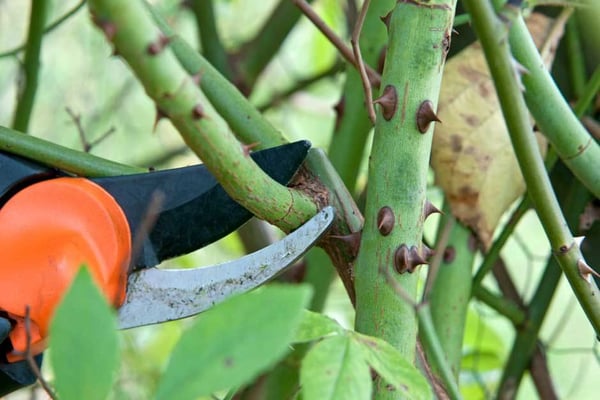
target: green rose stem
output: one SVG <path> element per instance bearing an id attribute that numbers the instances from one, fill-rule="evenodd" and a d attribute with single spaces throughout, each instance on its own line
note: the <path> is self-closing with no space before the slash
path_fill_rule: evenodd
<path id="1" fill-rule="evenodd" d="M 417 265 L 426 263 L 431 251 L 422 243 L 423 223 L 430 210 L 426 196 L 427 178 L 436 108 L 446 54 L 450 44 L 455 1 L 399 1 L 384 19 L 388 29 L 389 41 L 381 85 L 381 97 L 374 102 L 379 106 L 370 160 L 364 230 L 355 270 L 356 302 L 356 331 L 385 339 L 394 346 L 409 360 L 414 360 L 418 325 L 413 307 L 397 295 L 386 280 L 385 274 L 390 274 L 408 296 L 414 299 L 417 293 L 417 274 L 412 274 Z M 383 381 L 378 380 L 375 389 L 375 399 L 393 399 L 401 397 L 399 393 L 388 389 Z"/>
<path id="2" fill-rule="evenodd" d="M 95 21 L 104 32 L 108 40 L 114 43 L 116 51 L 129 65 L 145 88 L 148 95 L 155 101 L 159 113 L 168 117 L 179 131 L 186 143 L 202 160 L 230 196 L 257 216 L 288 231 L 297 227 L 316 213 L 317 207 L 314 201 L 305 193 L 279 185 L 264 173 L 248 155 L 248 149 L 241 145 L 232 133 L 221 130 L 215 122 L 205 114 L 201 93 L 194 81 L 179 63 L 169 47 L 169 41 L 154 25 L 152 18 L 139 1 L 125 2 L 114 0 L 98 0 L 88 2 Z"/>
<path id="3" fill-rule="evenodd" d="M 531 128 L 527 108 L 519 84 L 515 67 L 507 40 L 501 35 L 506 35 L 506 28 L 496 15 L 492 7 L 488 2 L 476 0 L 465 0 L 464 3 L 472 18 L 473 27 L 482 45 L 496 88 L 509 133 L 533 204 L 549 239 L 552 251 L 563 271 L 596 333 L 600 335 L 600 293 L 590 274 L 589 267 L 585 262 L 578 246 L 575 242 L 562 213 L 549 180 Z M 553 113 L 548 108 L 545 113 Z"/>

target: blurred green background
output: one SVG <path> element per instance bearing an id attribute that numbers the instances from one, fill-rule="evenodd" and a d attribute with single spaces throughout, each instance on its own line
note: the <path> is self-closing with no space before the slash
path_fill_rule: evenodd
<path id="1" fill-rule="evenodd" d="M 83 149 L 76 122 L 67 110 L 79 117 L 86 139 L 92 142 L 112 130 L 107 137 L 91 149 L 92 154 L 137 166 L 163 168 L 193 164 L 200 161 L 190 152 L 185 150 L 181 138 L 168 121 L 162 120 L 155 127 L 155 108 L 119 57 L 111 57 L 111 49 L 100 32 L 92 24 L 84 6 L 79 12 L 44 38 L 41 58 L 40 83 L 30 126 L 30 134 L 76 149 Z M 550 368 L 561 398 L 593 399 L 598 397 L 596 385 L 600 374 L 600 356 L 593 333 L 567 285 L 563 282 L 542 330 Z M 114 399 L 143 399 L 148 398 L 174 344 L 189 321 L 184 320 L 122 332 L 123 363 L 114 391 Z M 299 80 L 329 69 L 338 57 L 336 51 L 308 21 L 302 20 L 284 43 L 280 52 L 261 77 L 250 99 L 257 105 L 264 105 Z M 326 148 L 329 144 L 335 116 L 333 108 L 339 98 L 345 74 L 337 73 L 275 104 L 264 113 L 290 140 L 310 139 L 315 147 Z M 500 377 L 502 361 L 510 348 L 514 334 L 508 322 L 483 305 L 473 302 L 465 342 L 465 371 L 460 377 L 469 398 L 485 398 L 479 384 L 491 384 Z M 547 241 L 534 214 L 530 213 L 521 222 L 516 234 L 502 253 L 524 298 L 532 294 L 549 252 Z M 278 1 L 215 0 L 218 27 L 227 49 L 235 49 L 257 31 Z M 22 44 L 26 38 L 30 7 L 29 1 L 0 0 L 0 53 Z M 164 267 L 187 267 L 213 264 L 241 256 L 244 251 L 235 233 L 219 242 L 194 253 L 165 263 Z M 18 57 L 0 57 L 0 124 L 10 127 L 20 78 L 21 53 Z M 198 48 L 194 17 L 175 0 L 153 2 L 176 30 Z M 352 327 L 353 312 L 340 283 L 335 282 L 325 311 L 347 327 Z M 340 34 L 347 34 L 341 0 L 319 0 L 314 3 L 315 10 Z M 78 1 L 53 1 L 49 21 L 53 21 L 78 4 Z M 528 377 L 518 397 L 522 399 L 535 398 L 535 392 Z M 6 397 L 12 399 L 32 399 L 31 388 Z M 433 241 L 435 222 L 427 222 L 427 236 Z M 472 355 L 473 348 L 488 349 L 489 353 Z M 442 195 L 433 187 L 430 194 L 439 200 Z M 34 388 L 36 398 L 45 398 L 43 393 Z M 47 364 L 44 373 L 51 377 Z M 219 119 L 213 112 L 211 118 Z"/>

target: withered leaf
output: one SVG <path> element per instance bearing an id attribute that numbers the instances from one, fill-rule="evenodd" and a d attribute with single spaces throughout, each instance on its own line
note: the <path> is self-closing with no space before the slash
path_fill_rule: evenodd
<path id="1" fill-rule="evenodd" d="M 436 182 L 445 192 L 453 214 L 476 233 L 486 248 L 490 245 L 494 231 L 502 215 L 513 202 L 524 193 L 525 186 L 503 118 L 487 65 L 479 43 L 475 43 L 462 51 L 446 63 L 437 114 L 444 123 L 435 125 L 431 163 L 435 172 Z M 558 41 L 562 32 L 561 28 L 556 29 L 551 20 L 538 14 L 533 14 L 527 22 L 537 46 L 543 48 L 546 62 L 553 58 L 555 45 L 551 41 Z M 545 148 L 545 141 L 538 135 L 541 150 Z"/>

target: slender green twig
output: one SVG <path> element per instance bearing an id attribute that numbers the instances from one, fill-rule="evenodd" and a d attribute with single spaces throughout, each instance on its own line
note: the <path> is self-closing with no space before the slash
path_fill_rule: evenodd
<path id="1" fill-rule="evenodd" d="M 526 196 L 521 199 L 521 200 L 516 209 L 512 213 L 508 221 L 504 226 L 500 234 L 493 243 L 489 250 L 486 254 L 481 265 L 477 271 L 473 279 L 473 286 L 475 287 L 481 284 L 482 281 L 486 274 L 491 270 L 499 256 L 502 249 L 509 238 L 510 238 L 522 216 L 528 211 L 531 205 L 530 199 Z"/>
<path id="2" fill-rule="evenodd" d="M 530 365 L 530 361 L 533 354 L 537 350 L 539 332 L 546 316 L 552 299 L 561 278 L 562 272 L 555 259 L 550 258 L 528 307 L 527 321 L 517 333 L 503 373 L 499 390 L 499 394 L 504 393 L 509 390 L 514 390 L 519 384 L 525 371 Z M 578 224 L 579 216 L 589 199 L 589 195 L 584 187 L 577 181 L 570 180 L 570 172 L 566 178 L 564 174 L 557 174 L 555 183 L 559 191 L 559 195 L 566 211 L 566 217 L 571 226 Z"/>
<path id="3" fill-rule="evenodd" d="M 139 168 L 121 164 L 111 161 L 79 151 L 68 148 L 4 127 L 0 126 L 0 150 L 22 156 L 70 173 L 90 177 L 120 175 L 136 173 L 147 172 L 147 170 Z"/>
<path id="4" fill-rule="evenodd" d="M 87 0 L 81 0 L 78 4 L 65 13 L 65 14 L 49 25 L 45 29 L 44 27 L 43 33 L 46 34 L 51 32 L 60 26 L 64 22 L 70 18 L 78 12 L 85 4 Z M 11 57 L 16 55 L 26 49 L 27 45 L 27 42 L 18 46 L 0 53 L 0 58 Z"/>
<path id="5" fill-rule="evenodd" d="M 416 307 L 417 318 L 419 322 L 419 336 L 424 347 L 428 349 L 427 354 L 427 358 L 432 368 L 441 379 L 451 399 L 463 399 L 458 387 L 456 380 L 456 376 L 450 366 L 445 357 L 445 353 L 434 325 L 432 317 L 428 303 L 422 303 Z"/>
<path id="6" fill-rule="evenodd" d="M 162 114 L 168 116 L 192 150 L 198 155 L 230 196 L 256 215 L 288 231 L 294 229 L 316 213 L 317 206 L 311 198 L 303 192 L 285 187 L 272 180 L 247 154 L 234 135 L 221 129 L 216 122 L 205 114 L 200 91 L 188 74 L 182 67 L 170 49 L 169 41 L 155 26 L 151 17 L 141 3 L 135 2 L 124 3 L 117 0 L 98 0 L 89 2 L 96 23 L 107 34 L 107 38 L 114 43 L 120 55 L 125 59 L 145 88 L 148 95 L 153 98 Z"/>
<path id="7" fill-rule="evenodd" d="M 49 2 L 45 0 L 33 0 L 30 17 L 28 35 L 23 68 L 24 76 L 24 81 L 20 91 L 12 125 L 14 129 L 27 133 L 38 85 L 38 79 L 40 64 L 40 57 L 44 26 L 49 6 Z"/>
<path id="8" fill-rule="evenodd" d="M 526 313 L 518 307 L 513 301 L 495 294 L 490 291 L 482 285 L 473 286 L 473 296 L 509 320 L 515 326 L 521 326 L 526 320 Z"/>
<path id="9" fill-rule="evenodd" d="M 420 303 L 416 303 L 411 296 L 399 282 L 386 270 L 380 270 L 386 281 L 400 301 L 404 302 L 412 308 L 415 314 L 419 324 L 419 336 L 424 347 L 428 348 L 427 361 L 440 379 L 444 386 L 444 388 L 451 399 L 461 399 L 462 396 L 458 388 L 457 382 L 449 365 L 445 357 L 444 352 L 434 325 L 430 310 L 429 304 L 425 301 Z"/>
<path id="10" fill-rule="evenodd" d="M 598 94 L 600 90 L 600 66 L 598 66 L 593 73 L 589 81 L 583 86 L 581 94 L 578 101 L 574 107 L 574 112 L 577 117 L 582 117 L 587 109 L 592 104 L 593 100 Z"/>
<path id="11" fill-rule="evenodd" d="M 440 344 L 444 355 L 456 381 L 458 381 L 462 356 L 462 347 L 468 307 L 471 291 L 471 275 L 476 252 L 469 243 L 473 240 L 471 231 L 453 218 L 450 212 L 449 206 L 445 206 L 445 213 L 442 217 L 436 240 L 436 253 L 430 264 L 426 289 L 430 286 L 428 296 L 430 303 L 432 321 L 437 332 L 443 332 L 439 339 Z M 427 346 L 427 342 L 423 341 L 425 352 L 429 354 L 431 349 Z M 436 373 L 440 373 L 433 366 Z M 437 275 L 430 279 L 433 274 Z"/>
<path id="12" fill-rule="evenodd" d="M 230 66 L 227 55 L 216 26 L 216 18 L 214 12 L 214 2 L 211 0 L 190 0 L 189 5 L 196 19 L 197 26 L 199 31 L 199 36 L 203 54 L 210 63 L 224 76 L 230 79 L 234 77 Z"/>
<path id="13" fill-rule="evenodd" d="M 526 194 L 522 199 L 517 207 L 513 212 L 508 221 L 486 254 L 482 263 L 475 275 L 473 279 L 473 287 L 478 286 L 486 275 L 492 268 L 499 256 L 502 249 L 518 223 L 523 216 L 529 209 L 531 205 L 531 200 Z M 584 87 L 583 93 L 575 105 L 574 110 L 575 115 L 580 118 L 589 106 L 600 88 L 600 67 L 598 67 L 589 81 Z M 550 172 L 557 160 L 556 152 L 551 147 L 546 156 L 545 162 L 546 170 Z"/>
<path id="14" fill-rule="evenodd" d="M 481 42 L 496 88 L 505 120 L 530 196 L 550 242 L 553 253 L 557 259 L 582 307 L 596 332 L 600 334 L 600 293 L 592 279 L 586 279 L 587 275 L 581 272 L 583 258 L 579 248 L 574 241 L 565 221 L 553 191 L 534 137 L 532 132 L 525 102 L 519 86 L 515 68 L 507 41 L 497 35 L 506 32 L 506 28 L 496 15 L 490 3 L 476 0 L 465 0 L 464 4 L 472 17 L 473 26 Z M 543 113 L 552 114 L 551 110 L 545 109 Z"/>

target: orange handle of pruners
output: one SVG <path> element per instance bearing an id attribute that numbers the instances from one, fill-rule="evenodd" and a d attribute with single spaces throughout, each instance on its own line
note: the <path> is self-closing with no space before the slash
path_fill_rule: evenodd
<path id="1" fill-rule="evenodd" d="M 44 349 L 50 322 L 56 308 L 72 281 L 80 266 L 84 264 L 88 267 L 96 283 L 112 305 L 119 307 L 125 299 L 128 268 L 131 255 L 131 238 L 127 220 L 121 208 L 111 195 L 99 186 L 87 179 L 65 177 L 40 182 L 27 187 L 14 195 L 0 210 L 0 311 L 4 311 L 15 324 L 9 336 L 14 350 L 6 356 L 9 361 L 20 360 L 27 347 L 25 311 L 29 306 L 31 343 L 29 348 L 35 355 Z"/>

